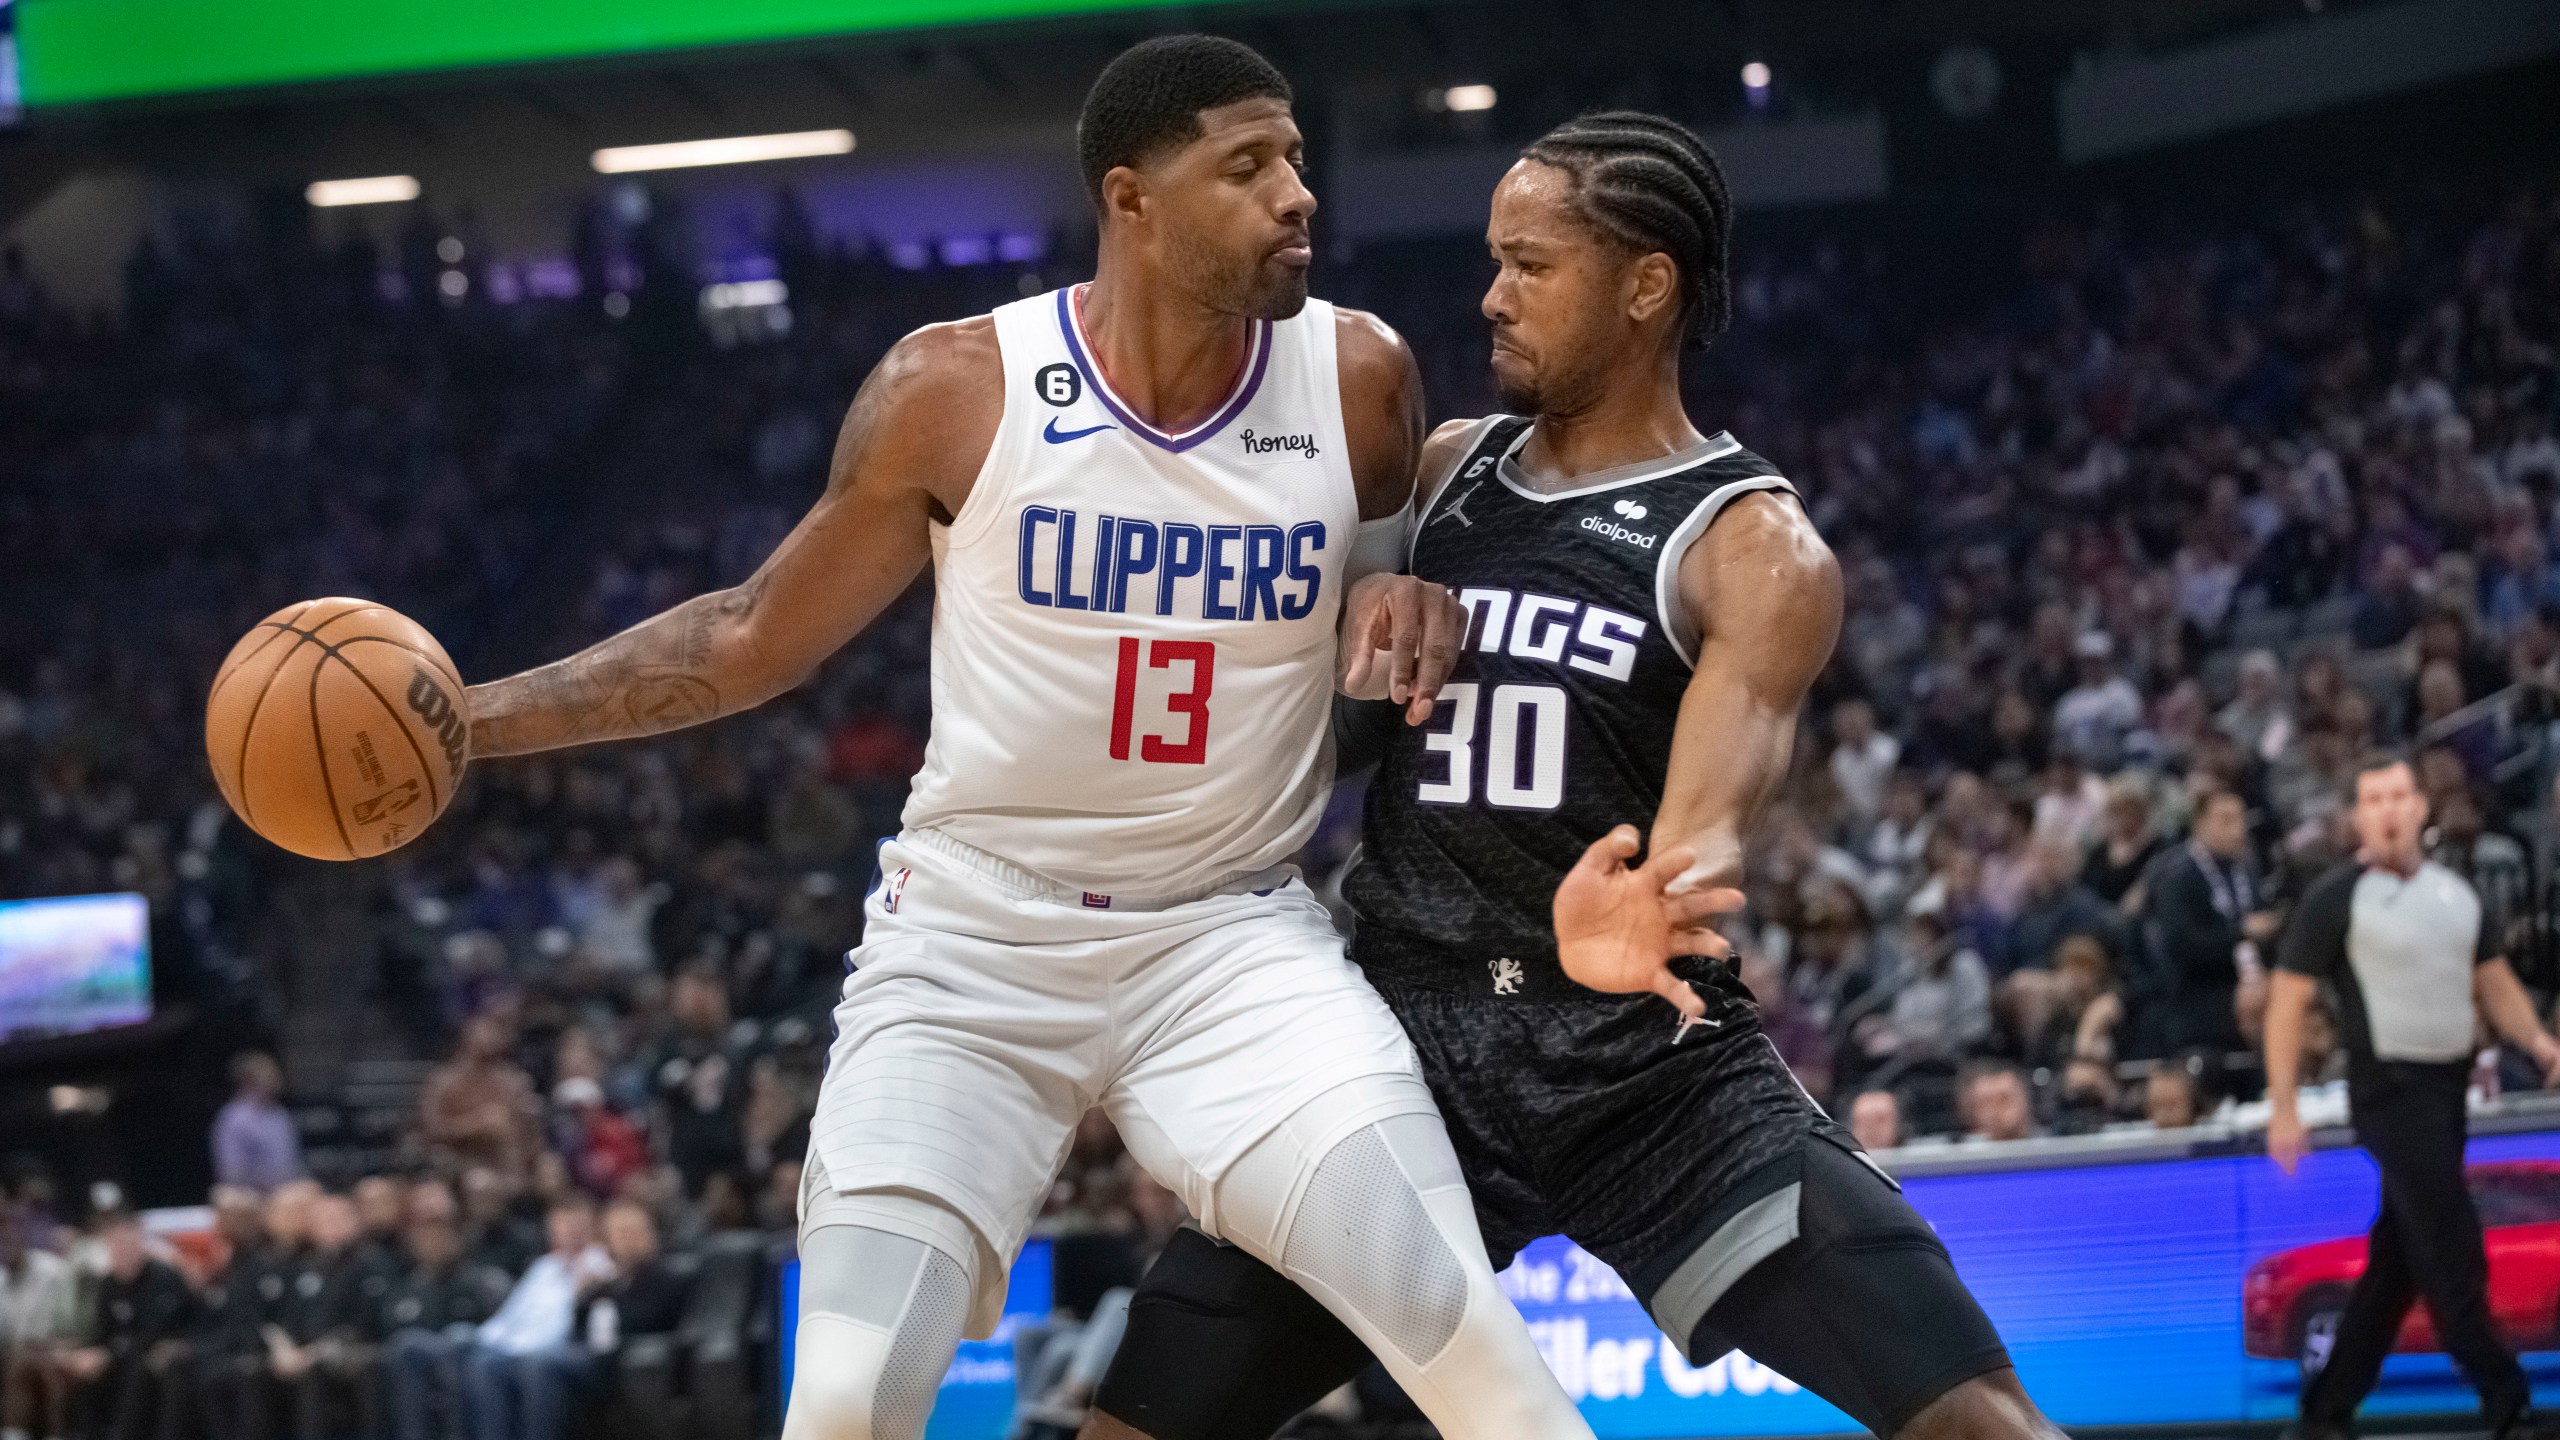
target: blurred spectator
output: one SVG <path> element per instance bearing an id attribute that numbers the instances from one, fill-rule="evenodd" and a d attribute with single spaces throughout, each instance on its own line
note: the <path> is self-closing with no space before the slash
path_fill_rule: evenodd
<path id="1" fill-rule="evenodd" d="M 12 1440 L 68 1435 L 72 1379 L 64 1363 L 79 1335 L 79 1286 L 70 1263 L 59 1254 L 27 1245 L 26 1226 L 0 1211 L 0 1435 Z"/>
<path id="2" fill-rule="evenodd" d="M 270 1375 L 267 1325 L 287 1298 L 290 1278 L 309 1239 L 310 1212 L 318 1189 L 309 1181 L 296 1181 L 277 1188 L 260 1204 L 250 1192 L 215 1196 L 215 1221 L 223 1246 L 215 1268 L 198 1282 L 183 1366 L 183 1406 L 205 1433 L 261 1440 L 281 1432 L 280 1397 Z"/>
<path id="3" fill-rule="evenodd" d="M 1900 740 L 1878 729 L 1873 708 L 1865 700 L 1854 698 L 1842 701 L 1832 712 L 1834 740 L 1829 769 L 1846 805 L 1853 830 L 1862 834 L 1883 812 L 1886 787 L 1901 757 Z"/>
<path id="4" fill-rule="evenodd" d="M 219 1111 L 212 1131 L 216 1181 L 262 1191 L 272 1189 L 305 1175 L 298 1136 L 291 1118 L 279 1102 L 283 1089 L 283 1074 L 273 1055 L 247 1050 L 232 1061 L 234 1095 Z"/>
<path id="5" fill-rule="evenodd" d="M 554 1145 L 568 1166 L 570 1175 L 590 1196 L 602 1200 L 616 1195 L 630 1178 L 647 1168 L 649 1158 L 646 1143 L 638 1129 L 608 1105 L 602 1086 L 593 1078 L 572 1075 L 559 1081 L 554 1092 Z"/>
<path id="6" fill-rule="evenodd" d="M 297 1440 L 331 1440 L 335 1436 L 375 1434 L 379 1425 L 375 1367 L 383 1310 L 396 1274 L 389 1259 L 367 1247 L 356 1204 L 347 1197 L 326 1194 L 311 1203 L 310 1242 L 300 1262 L 288 1273 L 286 1294 L 270 1308 L 265 1327 L 271 1370 L 285 1396 Z"/>
<path id="7" fill-rule="evenodd" d="M 2237 693 L 2215 716 L 2215 725 L 2247 753 L 2269 760 L 2281 748 L 2290 729 L 2290 718 L 2284 706 L 2282 667 L 2273 652 L 2253 649 L 2241 658 L 2236 677 Z"/>
<path id="8" fill-rule="evenodd" d="M 2078 664 L 2078 682 L 2055 703 L 2053 714 L 2054 739 L 2103 769 L 2114 767 L 2126 736 L 2142 723 L 2144 707 L 2140 691 L 2118 671 L 2113 637 L 2103 631 L 2087 631 L 2073 645 Z"/>
<path id="9" fill-rule="evenodd" d="M 624 1200 L 607 1207 L 602 1218 L 604 1244 L 613 1265 L 613 1277 L 590 1290 L 583 1304 L 581 1330 L 591 1351 L 608 1354 L 630 1338 L 672 1334 L 681 1324 L 691 1291 L 690 1276 L 669 1265 L 661 1254 L 657 1227 L 646 1207 Z"/>
<path id="10" fill-rule="evenodd" d="M 1888 1013 L 1890 1044 L 1871 1047 L 1871 1054 L 1894 1056 L 1906 1068 L 1915 1064 L 1934 1064 L 1949 1074 L 1960 1059 L 1989 1036 L 1991 1029 L 1991 982 L 1984 960 L 1960 935 L 1947 932 L 1940 913 L 1930 909 L 1909 917 L 1911 951 L 1906 972 L 1896 978 Z"/>
<path id="11" fill-rule="evenodd" d="M 505 1273 L 463 1258 L 458 1232 L 449 1216 L 412 1219 L 406 1230 L 407 1272 L 390 1288 L 382 1313 L 384 1383 L 392 1440 L 442 1440 L 461 1431 L 462 1363 L 481 1325 L 506 1299 L 511 1285 Z"/>
<path id="12" fill-rule="evenodd" d="M 635 976 L 652 971 L 656 959 L 651 926 L 662 900 L 644 881 L 639 865 L 628 856 L 615 855 L 598 864 L 593 896 L 567 919 L 572 926 L 582 954 L 593 963 L 616 975 Z"/>
<path id="13" fill-rule="evenodd" d="M 711 1172 L 738 1166 L 744 1159 L 739 1120 L 747 1086 L 746 1068 L 731 1044 L 728 996 L 717 968 L 697 964 L 677 977 L 670 1002 L 674 1029 L 649 1060 L 648 1069 L 667 1158 L 682 1174 L 687 1194 L 697 1193 Z"/>
<path id="14" fill-rule="evenodd" d="M 2035 1119 L 2032 1093 L 2025 1073 L 2011 1062 L 1983 1060 L 1968 1067 L 1960 1079 L 1959 1096 L 1966 1138 L 1978 1141 L 2007 1141 L 2034 1138 L 2042 1132 Z"/>
<path id="15" fill-rule="evenodd" d="M 2074 936 L 2096 939 L 2111 955 L 2122 954 L 2126 944 L 2120 913 L 2080 881 L 2086 864 L 2077 845 L 2058 837 L 2046 837 L 2031 844 L 2027 888 L 2020 909 L 2009 927 L 2010 945 L 2003 973 L 2024 968 L 2049 969 L 2058 946 Z"/>
<path id="16" fill-rule="evenodd" d="M 475 1342 L 463 1364 L 472 1440 L 561 1440 L 573 1411 L 573 1403 L 591 1368 L 592 1355 L 572 1332 L 583 1297 L 614 1275 L 613 1261 L 595 1241 L 595 1215 L 590 1202 L 576 1196 L 554 1200 L 547 1214 L 549 1249 L 529 1266 L 497 1311 L 478 1327 Z"/>
<path id="17" fill-rule="evenodd" d="M 1904 771 L 1893 774 L 1886 787 L 1882 813 L 1869 831 L 1861 856 L 1870 872 L 1866 895 L 1872 911 L 1888 914 L 1898 911 L 1925 874 L 1927 852 L 1934 829 L 1926 783 L 1919 775 Z"/>
<path id="18" fill-rule="evenodd" d="M 2202 1059 L 2191 1053 L 2158 1062 L 2151 1069 L 2146 1079 L 2144 1095 L 2145 1118 L 2154 1129 L 2190 1128 L 2204 1117 Z"/>
<path id="19" fill-rule="evenodd" d="M 2109 783 L 2101 837 L 2091 846 L 2081 870 L 2081 883 L 2097 897 L 2129 914 L 2141 911 L 2145 897 L 2138 892 L 2139 883 L 2156 856 L 2170 843 L 2158 830 L 2148 787 L 2140 776 L 2125 775 Z"/>
<path id="20" fill-rule="evenodd" d="M 2243 1043 L 2237 1003 L 2245 964 L 2258 971 L 2255 947 L 2271 940 L 2277 927 L 2250 859 L 2246 803 L 2234 791 L 2216 790 L 2201 799 L 2189 843 L 2158 858 L 2149 880 L 2149 938 L 2168 988 L 2162 998 L 2158 1042 L 2173 1050 L 2194 1046 L 2234 1049 Z"/>
<path id="21" fill-rule="evenodd" d="M 369 1175 L 358 1179 L 349 1192 L 361 1225 L 363 1243 L 377 1260 L 389 1263 L 397 1271 L 407 1210 L 407 1191 L 399 1181 L 384 1175 Z"/>
<path id="22" fill-rule="evenodd" d="M 454 1165 L 485 1168 L 519 1186 L 527 1177 L 539 1142 L 535 1135 L 539 1111 L 529 1077 L 508 1055 L 512 1037 L 507 1022 L 493 1013 L 474 1017 L 464 1028 L 454 1056 L 431 1074 L 420 1102 L 420 1127 L 427 1142 Z"/>
<path id="23" fill-rule="evenodd" d="M 522 1273 L 547 1244 L 546 1228 L 538 1210 L 529 1214 L 518 1208 L 523 1188 L 489 1167 L 479 1166 L 463 1171 L 459 1217 L 465 1226 L 467 1252 L 474 1261 L 512 1276 Z M 429 1214 L 449 1202 L 450 1194 L 439 1185 L 422 1186 Z M 413 1201 L 413 1219 L 420 1213 L 420 1206 Z"/>
<path id="24" fill-rule="evenodd" d="M 64 1370 L 77 1387 L 87 1429 L 104 1440 L 157 1440 L 188 1425 L 180 1373 L 185 1361 L 186 1334 L 195 1303 L 185 1280 L 169 1265 L 150 1256 L 140 1220 L 128 1212 L 107 1216 L 99 1229 L 106 1263 L 91 1300 L 90 1342 L 64 1356 Z"/>
<path id="25" fill-rule="evenodd" d="M 1870 1151 L 1884 1151 L 1899 1147 L 1905 1139 L 1903 1116 L 1899 1100 L 1893 1091 L 1886 1089 L 1871 1089 L 1858 1092 L 1850 1106 L 1849 1125 L 1852 1135 L 1862 1147 Z"/>

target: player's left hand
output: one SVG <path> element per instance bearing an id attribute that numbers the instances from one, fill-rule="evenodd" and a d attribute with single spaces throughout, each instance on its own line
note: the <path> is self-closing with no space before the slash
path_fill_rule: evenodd
<path id="1" fill-rule="evenodd" d="M 1695 857 L 1687 846 L 1666 848 L 1632 871 L 1626 864 L 1642 846 L 1635 827 L 1622 824 L 1592 844 L 1560 885 L 1552 907 L 1561 963 L 1568 978 L 1603 993 L 1657 993 L 1690 1020 L 1703 1019 L 1706 1005 L 1693 988 L 1669 969 L 1670 959 L 1682 954 L 1730 955 L 1730 945 L 1709 927 L 1713 917 L 1737 909 L 1745 902 L 1741 892 L 1726 887 L 1698 887 L 1667 894 Z"/>
<path id="2" fill-rule="evenodd" d="M 1447 587 L 1407 575 L 1375 574 L 1354 583 L 1346 597 L 1339 635 L 1342 660 L 1338 689 L 1352 699 L 1390 699 L 1406 707 L 1407 724 L 1420 725 L 1429 721 L 1439 692 L 1455 666 L 1468 614 Z"/>

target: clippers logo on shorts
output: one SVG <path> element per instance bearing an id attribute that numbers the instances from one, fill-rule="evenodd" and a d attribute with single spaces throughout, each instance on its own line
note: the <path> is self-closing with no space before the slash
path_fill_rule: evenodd
<path id="1" fill-rule="evenodd" d="M 1580 523 L 1582 529 L 1650 551 L 1658 542 L 1659 536 L 1631 530 L 1624 526 L 1595 514 L 1584 516 Z M 1632 521 L 1642 521 L 1649 513 L 1647 507 L 1631 499 L 1620 499 L 1611 506 L 1613 513 Z"/>
<path id="2" fill-rule="evenodd" d="M 1090 892 L 1083 892 L 1081 902 L 1084 908 L 1103 910 L 1111 909 L 1112 904 L 1112 896 Z"/>
<path id="3" fill-rule="evenodd" d="M 412 682 L 406 693 L 407 704 L 436 735 L 451 770 L 459 772 L 464 762 L 465 725 L 451 698 L 429 672 L 421 667 L 414 670 Z"/>
<path id="4" fill-rule="evenodd" d="M 1325 523 L 1226 525 L 1161 521 L 1034 505 L 1022 508 L 1018 525 L 1017 590 L 1023 603 L 1062 610 L 1195 617 L 1212 620 L 1302 620 L 1314 612 L 1324 579 L 1321 558 L 1329 537 Z"/>

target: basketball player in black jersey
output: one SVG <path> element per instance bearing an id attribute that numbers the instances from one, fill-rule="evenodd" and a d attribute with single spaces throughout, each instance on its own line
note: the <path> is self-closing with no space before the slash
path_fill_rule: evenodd
<path id="1" fill-rule="evenodd" d="M 1700 436 L 1678 399 L 1679 354 L 1727 322 L 1729 209 L 1716 161 L 1693 133 L 1658 117 L 1617 111 L 1570 121 L 1527 150 L 1496 191 L 1488 237 L 1500 270 L 1482 307 L 1494 324 L 1493 366 L 1510 415 L 1443 426 L 1426 448 L 1413 573 L 1456 590 L 1471 621 L 1432 726 L 1386 737 L 1347 894 L 1361 921 L 1353 953 L 1408 1030 L 1444 1114 L 1496 1266 L 1538 1235 L 1561 1232 L 1614 1267 L 1694 1364 L 1739 1347 L 1886 1437 L 2024 1440 L 2058 1436 L 2019 1386 L 1998 1336 L 1898 1187 L 1803 1094 L 1766 1039 L 1711 920 L 1740 903 L 1743 837 L 1787 769 L 1801 700 L 1831 654 L 1842 606 L 1838 568 L 1782 477 L 1727 435 Z M 1367 1354 L 1329 1313 L 1251 1257 L 1186 1230 L 1147 1275 L 1085 1440 L 1258 1440 L 1367 1364 Z M 1639 868 L 1636 825 L 1650 816 L 1652 856 Z"/>

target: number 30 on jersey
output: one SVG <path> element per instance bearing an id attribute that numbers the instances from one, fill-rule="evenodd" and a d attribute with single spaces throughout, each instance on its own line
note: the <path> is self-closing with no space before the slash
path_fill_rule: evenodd
<path id="1" fill-rule="evenodd" d="M 1563 803 L 1568 696 L 1555 685 L 1503 684 L 1487 688 L 1473 681 L 1444 685 L 1439 698 L 1448 705 L 1449 728 L 1425 734 L 1425 749 L 1447 758 L 1442 776 L 1421 781 L 1416 798 L 1425 804 L 1469 805 L 1479 792 L 1486 803 L 1501 809 L 1554 810 Z"/>

